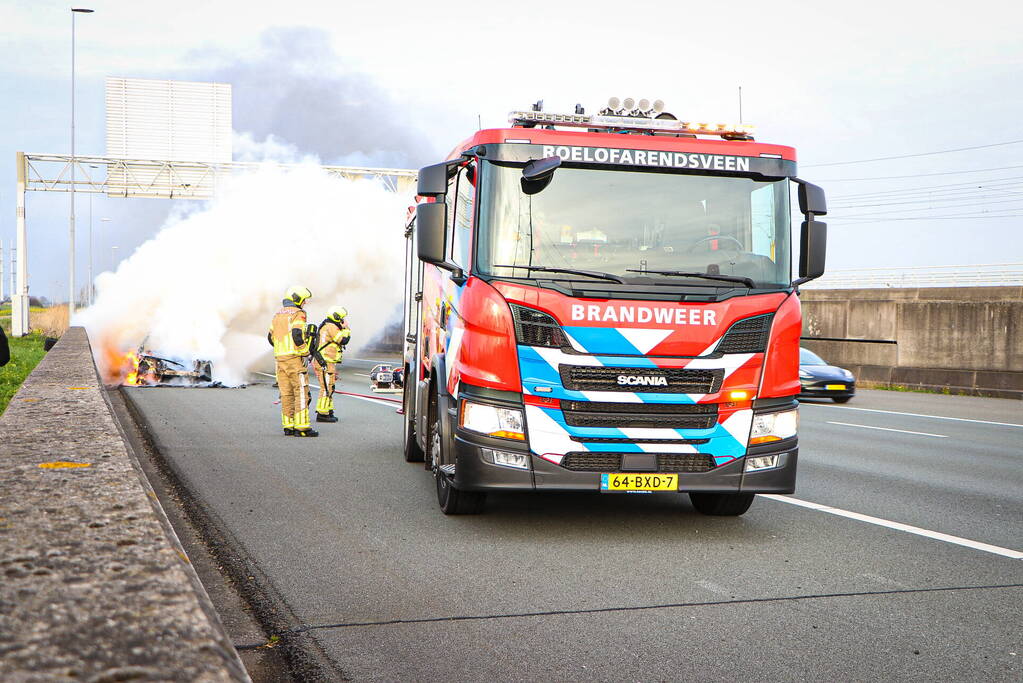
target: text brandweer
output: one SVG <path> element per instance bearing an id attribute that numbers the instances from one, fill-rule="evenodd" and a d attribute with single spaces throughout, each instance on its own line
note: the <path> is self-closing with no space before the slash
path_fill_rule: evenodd
<path id="1" fill-rule="evenodd" d="M 716 325 L 716 312 L 710 309 L 631 306 L 608 306 L 573 304 L 571 308 L 571 320 L 576 321 L 630 323 L 648 323 L 682 325 Z"/>

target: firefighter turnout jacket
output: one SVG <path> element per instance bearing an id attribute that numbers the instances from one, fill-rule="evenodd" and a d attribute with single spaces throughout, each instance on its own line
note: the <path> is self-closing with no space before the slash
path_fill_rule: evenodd
<path id="1" fill-rule="evenodd" d="M 324 320 L 319 327 L 317 343 L 317 353 L 322 362 L 332 364 L 341 362 L 343 354 L 343 348 L 349 341 L 351 332 L 346 322 L 339 324 L 331 320 Z"/>
<path id="2" fill-rule="evenodd" d="M 282 360 L 291 358 L 308 356 L 310 352 L 310 340 L 306 333 L 306 312 L 294 303 L 284 299 L 283 306 L 273 317 L 268 335 L 268 339 L 273 346 L 275 359 Z"/>

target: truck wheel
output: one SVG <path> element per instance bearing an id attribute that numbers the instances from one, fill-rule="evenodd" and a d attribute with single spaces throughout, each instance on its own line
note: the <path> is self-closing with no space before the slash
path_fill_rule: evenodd
<path id="1" fill-rule="evenodd" d="M 404 458 L 406 462 L 423 462 L 426 456 L 416 440 L 416 436 L 413 424 L 415 417 L 411 399 L 410 392 L 406 390 L 403 395 L 404 443 Z"/>
<path id="2" fill-rule="evenodd" d="M 848 402 L 851 400 L 851 396 L 846 396 L 842 397 L 833 397 L 833 402 L 843 404 Z"/>
<path id="3" fill-rule="evenodd" d="M 477 514 L 482 511 L 485 500 L 485 493 L 470 492 L 457 489 L 453 484 L 450 477 L 441 470 L 439 466 L 443 461 L 442 455 L 443 443 L 438 402 L 435 393 L 431 392 L 429 418 L 431 427 L 428 435 L 428 443 L 430 450 L 430 456 L 436 484 L 438 503 L 442 512 L 447 515 Z"/>
<path id="4" fill-rule="evenodd" d="M 756 494 L 735 494 L 691 492 L 689 496 L 695 509 L 702 514 L 716 516 L 738 516 L 743 514 L 750 508 Z"/>

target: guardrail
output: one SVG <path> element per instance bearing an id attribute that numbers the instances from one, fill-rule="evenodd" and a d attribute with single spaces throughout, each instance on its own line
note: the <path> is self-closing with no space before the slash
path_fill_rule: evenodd
<path id="1" fill-rule="evenodd" d="M 892 288 L 984 286 L 1023 286 L 1023 263 L 963 265 L 832 270 L 819 279 L 808 283 L 804 287 L 810 289 Z"/>

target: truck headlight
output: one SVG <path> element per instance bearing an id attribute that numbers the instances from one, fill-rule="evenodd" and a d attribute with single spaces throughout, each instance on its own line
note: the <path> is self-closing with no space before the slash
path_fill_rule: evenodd
<path id="1" fill-rule="evenodd" d="M 779 441 L 796 436 L 798 426 L 798 408 L 787 411 L 754 415 L 749 441 L 750 446 L 758 444 Z"/>
<path id="2" fill-rule="evenodd" d="M 506 408 L 463 400 L 459 415 L 459 426 L 464 429 L 494 437 L 521 440 L 525 440 L 523 411 L 516 409 Z"/>

